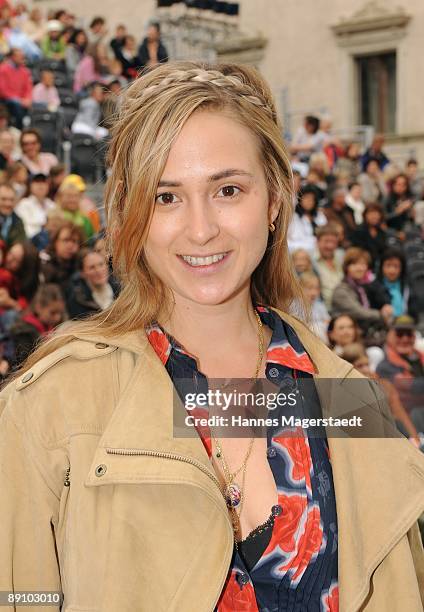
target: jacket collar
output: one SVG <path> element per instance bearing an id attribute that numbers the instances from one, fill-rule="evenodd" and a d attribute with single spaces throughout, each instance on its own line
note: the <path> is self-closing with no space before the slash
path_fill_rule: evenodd
<path id="1" fill-rule="evenodd" d="M 424 457 L 405 439 L 351 438 L 347 437 L 328 437 L 338 513 L 340 608 L 346 612 L 357 612 L 369 593 L 372 573 L 413 524 L 424 510 Z M 138 356 L 129 380 L 120 394 L 114 412 L 100 440 L 85 485 L 90 486 L 118 483 L 162 482 L 167 483 L 185 480 L 203 489 L 221 508 L 228 538 L 233 537 L 224 500 L 211 475 L 213 471 L 205 449 L 199 437 L 174 438 L 173 426 L 175 411 L 186 410 L 174 395 L 172 382 L 144 332 L 129 332 L 114 339 L 98 335 L 81 339 L 104 343 L 131 351 Z M 314 376 L 324 415 L 345 414 L 347 398 L 380 415 L 381 408 L 370 382 L 316 339 L 304 323 L 280 311 L 276 312 L 292 326 L 313 362 L 316 372 Z M 106 449 L 153 451 L 155 456 L 147 456 L 143 462 L 126 462 L 128 457 L 112 457 Z M 102 464 L 107 465 L 107 471 L 102 478 L 96 477 L 96 468 Z M 353 378 L 363 379 L 364 384 L 359 387 L 346 385 Z M 184 458 L 180 461 L 163 461 L 167 458 Z M 225 545 L 216 541 L 216 547 Z"/>

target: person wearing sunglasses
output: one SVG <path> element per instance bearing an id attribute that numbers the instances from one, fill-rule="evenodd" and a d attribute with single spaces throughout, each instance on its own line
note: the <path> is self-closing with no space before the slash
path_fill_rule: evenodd
<path id="1" fill-rule="evenodd" d="M 409 413 L 414 424 L 418 431 L 424 432 L 424 354 L 415 348 L 416 337 L 414 319 L 407 315 L 401 315 L 395 319 L 387 335 L 385 347 L 385 358 L 377 367 L 376 372 L 380 377 L 391 380 L 396 386 L 403 404 Z"/>

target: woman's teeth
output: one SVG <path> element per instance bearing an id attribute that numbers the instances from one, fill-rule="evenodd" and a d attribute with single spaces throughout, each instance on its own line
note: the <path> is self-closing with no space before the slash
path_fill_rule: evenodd
<path id="1" fill-rule="evenodd" d="M 220 261 L 225 257 L 226 253 L 223 253 L 205 257 L 195 257 L 184 255 L 181 257 L 190 265 L 195 267 L 200 266 L 206 266 Z"/>

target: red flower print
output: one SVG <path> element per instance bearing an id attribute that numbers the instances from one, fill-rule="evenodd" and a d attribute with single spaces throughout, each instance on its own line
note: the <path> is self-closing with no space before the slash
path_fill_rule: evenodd
<path id="1" fill-rule="evenodd" d="M 169 354 L 171 345 L 169 341 L 164 333 L 155 329 L 151 329 L 153 330 L 148 331 L 148 339 L 155 351 L 158 355 L 163 364 L 166 364 Z"/>
<path id="2" fill-rule="evenodd" d="M 314 375 L 315 369 L 306 352 L 298 355 L 290 345 L 286 343 L 286 345 L 275 346 L 274 348 L 270 348 L 267 352 L 267 361 L 280 364 L 290 368 L 298 369 Z"/>
<path id="3" fill-rule="evenodd" d="M 291 479 L 298 482 L 305 480 L 306 487 L 310 490 L 311 488 L 311 481 L 310 474 L 312 467 L 312 460 L 308 440 L 302 433 L 299 437 L 277 436 L 273 438 L 273 442 L 279 444 L 286 452 L 291 462 L 291 470 L 290 475 Z"/>
<path id="4" fill-rule="evenodd" d="M 306 496 L 296 495 L 278 495 L 278 503 L 283 507 L 283 512 L 275 518 L 272 536 L 268 546 L 263 556 L 273 552 L 278 546 L 286 553 L 294 552 L 296 545 L 296 536 L 300 526 L 302 517 L 307 506 L 307 501 Z"/>
<path id="5" fill-rule="evenodd" d="M 225 585 L 217 606 L 218 606 L 218 612 L 258 612 L 258 609 L 255 595 L 252 583 L 250 582 L 242 586 L 240 586 L 236 580 L 237 571 L 232 570 L 231 574 Z"/>
<path id="6" fill-rule="evenodd" d="M 322 545 L 323 533 L 320 517 L 319 507 L 316 505 L 309 509 L 304 533 L 300 536 L 297 555 L 290 564 L 290 569 L 295 570 L 292 576 L 292 580 L 296 581 L 300 579 L 313 556 L 317 555 Z M 287 565 L 280 568 L 280 570 L 288 569 Z"/>
<path id="7" fill-rule="evenodd" d="M 331 585 L 329 591 L 326 591 L 322 597 L 321 608 L 322 612 L 339 612 L 339 588 L 337 582 Z"/>

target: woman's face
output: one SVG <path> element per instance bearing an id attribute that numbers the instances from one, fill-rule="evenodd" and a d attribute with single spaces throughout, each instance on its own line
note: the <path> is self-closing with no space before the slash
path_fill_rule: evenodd
<path id="1" fill-rule="evenodd" d="M 312 265 L 311 260 L 309 254 L 305 251 L 299 251 L 294 253 L 292 257 L 293 264 L 297 273 L 300 274 L 311 269 Z"/>
<path id="2" fill-rule="evenodd" d="M 402 268 L 400 260 L 396 256 L 385 260 L 382 266 L 382 271 L 383 275 L 388 281 L 393 282 L 397 281 L 400 277 Z"/>
<path id="3" fill-rule="evenodd" d="M 84 32 L 80 32 L 76 35 L 75 40 L 75 42 L 77 46 L 81 46 L 81 47 L 87 43 L 87 38 Z"/>
<path id="4" fill-rule="evenodd" d="M 381 217 L 381 213 L 377 210 L 370 210 L 366 212 L 365 216 L 365 220 L 368 225 L 373 227 L 377 227 L 381 222 L 382 218 Z"/>
<path id="5" fill-rule="evenodd" d="M 274 203 L 269 211 L 269 196 L 258 143 L 250 130 L 223 114 L 209 111 L 198 111 L 189 118 L 171 149 L 158 189 L 154 213 L 145 248 L 145 255 L 148 265 L 167 287 L 173 291 L 175 303 L 184 307 L 221 304 L 250 289 L 250 277 L 264 255 L 269 234 L 268 225 L 277 216 L 278 208 Z"/>
<path id="6" fill-rule="evenodd" d="M 350 317 L 342 316 L 335 321 L 333 329 L 330 333 L 331 339 L 333 343 L 339 346 L 344 346 L 353 343 L 355 340 L 356 332 L 354 323 Z"/>
<path id="7" fill-rule="evenodd" d="M 302 195 L 300 203 L 302 208 L 307 212 L 311 212 L 314 209 L 315 205 L 315 198 L 313 194 L 311 193 L 306 193 Z"/>
<path id="8" fill-rule="evenodd" d="M 57 256 L 62 259 L 69 260 L 76 255 L 79 249 L 79 242 L 77 237 L 71 233 L 70 229 L 64 228 L 60 232 L 55 242 L 55 252 Z"/>
<path id="9" fill-rule="evenodd" d="M 30 159 L 36 159 L 41 149 L 41 143 L 36 135 L 32 133 L 29 133 L 24 135 L 21 142 L 22 152 Z"/>
<path id="10" fill-rule="evenodd" d="M 30 186 L 30 193 L 40 200 L 46 198 L 49 190 L 49 183 L 46 181 L 33 181 Z"/>
<path id="11" fill-rule="evenodd" d="M 85 280 L 93 286 L 98 287 L 105 285 L 108 280 L 108 269 L 107 264 L 103 256 L 98 253 L 93 252 L 85 256 L 82 269 L 82 275 Z"/>
<path id="12" fill-rule="evenodd" d="M 60 205 L 63 210 L 71 212 L 75 212 L 79 210 L 81 195 L 79 191 L 75 190 L 71 190 L 65 189 L 60 195 Z"/>
<path id="13" fill-rule="evenodd" d="M 18 243 L 11 247 L 8 251 L 6 255 L 5 264 L 6 269 L 13 273 L 19 270 L 23 260 L 24 256 L 24 250 L 22 244 Z"/>
<path id="14" fill-rule="evenodd" d="M 393 192 L 397 195 L 401 195 L 405 194 L 408 188 L 408 183 L 405 177 L 401 176 L 400 176 L 395 179 L 395 180 L 393 184 Z"/>
<path id="15" fill-rule="evenodd" d="M 320 289 L 320 284 L 318 279 L 314 280 L 310 279 L 303 286 L 303 291 L 306 297 L 312 305 L 315 301 L 320 295 L 321 290 Z"/>
<path id="16" fill-rule="evenodd" d="M 367 262 L 363 259 L 359 259 L 355 262 L 353 262 L 347 266 L 347 273 L 349 277 L 356 281 L 361 281 L 365 275 L 368 269 Z"/>
<path id="17" fill-rule="evenodd" d="M 45 306 L 40 306 L 36 307 L 36 312 L 41 322 L 48 327 L 54 327 L 59 324 L 62 320 L 64 315 L 65 306 L 63 301 L 56 300 L 51 302 Z"/>

